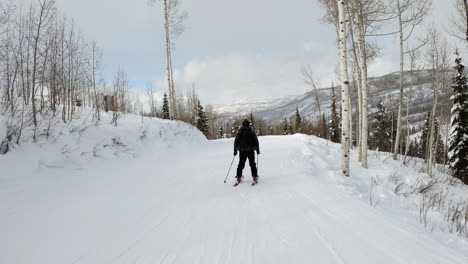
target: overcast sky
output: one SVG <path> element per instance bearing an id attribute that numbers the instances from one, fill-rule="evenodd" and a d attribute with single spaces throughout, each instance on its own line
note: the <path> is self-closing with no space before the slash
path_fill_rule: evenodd
<path id="1" fill-rule="evenodd" d="M 310 63 L 321 86 L 328 86 L 332 81 L 336 82 L 335 69 L 337 58 L 334 28 L 319 21 L 324 11 L 316 5 L 316 0 L 183 0 L 183 9 L 189 13 L 185 33 L 176 40 L 176 48 L 173 54 L 176 87 L 185 90 L 194 84 L 204 104 L 224 104 L 243 99 L 254 100 L 281 97 L 306 92 L 309 88 L 301 81 L 299 71 L 301 64 Z M 104 51 L 104 62 L 107 78 L 111 79 L 114 72 L 122 65 L 128 74 L 132 88 L 143 93 L 148 82 L 152 82 L 157 90 L 163 91 L 165 75 L 164 35 L 161 3 L 149 4 L 149 0 L 57 0 L 60 9 L 75 20 L 87 40 L 96 40 Z M 380 40 L 379 45 L 382 49 L 382 56 L 369 66 L 370 76 L 377 76 L 398 70 L 398 53 L 396 37 L 388 37 Z M 453 12 L 452 5 L 446 0 L 434 0 L 434 6 L 430 20 L 439 25 Z"/>

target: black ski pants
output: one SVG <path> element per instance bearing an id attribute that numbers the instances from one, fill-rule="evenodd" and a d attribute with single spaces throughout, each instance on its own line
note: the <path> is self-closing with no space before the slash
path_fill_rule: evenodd
<path id="1" fill-rule="evenodd" d="M 252 149 L 252 151 L 240 151 L 239 164 L 237 170 L 237 175 L 236 177 L 238 178 L 242 176 L 242 172 L 245 166 L 246 161 L 248 158 L 251 171 L 252 177 L 257 177 L 257 169 L 255 161 L 255 153 Z"/>

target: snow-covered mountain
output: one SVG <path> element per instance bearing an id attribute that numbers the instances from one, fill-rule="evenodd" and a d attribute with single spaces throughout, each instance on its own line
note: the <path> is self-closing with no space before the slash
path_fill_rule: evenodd
<path id="1" fill-rule="evenodd" d="M 259 101 L 252 101 L 246 100 L 228 105 L 214 105 L 214 111 L 223 117 L 229 118 L 232 117 L 244 116 L 252 112 L 256 117 L 261 118 L 268 122 L 277 123 L 294 115 L 297 107 L 303 117 L 310 119 L 316 118 L 319 112 L 319 108 L 316 102 L 316 97 L 315 92 L 311 91 L 300 95 L 296 95 L 278 99 Z M 399 73 L 393 73 L 381 77 L 369 78 L 369 108 L 374 112 L 376 104 L 380 101 L 383 100 L 389 110 L 396 110 L 399 96 Z M 413 121 L 419 121 L 423 118 L 430 107 L 432 99 L 432 93 L 430 73 L 427 69 L 416 73 L 413 84 L 413 101 L 410 107 L 411 117 Z M 327 115 L 329 114 L 331 101 L 331 87 L 324 87 L 319 90 L 320 110 Z M 405 71 L 404 86 L 407 92 L 411 84 L 409 73 Z M 338 98 L 341 98 L 341 91 L 339 86 L 334 89 Z M 352 97 L 356 99 L 356 91 L 352 91 Z"/>

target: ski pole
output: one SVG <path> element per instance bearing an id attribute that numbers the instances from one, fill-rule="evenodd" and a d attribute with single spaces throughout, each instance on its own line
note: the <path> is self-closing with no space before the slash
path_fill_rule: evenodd
<path id="1" fill-rule="evenodd" d="M 233 164 L 235 157 L 236 156 L 234 156 L 230 166 L 228 172 L 224 181 L 225 184 L 227 180 L 227 179 Z"/>

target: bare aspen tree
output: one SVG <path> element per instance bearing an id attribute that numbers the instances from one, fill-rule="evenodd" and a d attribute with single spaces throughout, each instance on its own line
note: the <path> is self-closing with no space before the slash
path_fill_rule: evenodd
<path id="1" fill-rule="evenodd" d="M 452 28 L 448 30 L 449 33 L 454 36 L 460 39 L 464 40 L 468 42 L 468 0 L 455 0 L 455 11 L 454 16 L 451 16 L 450 19 L 452 23 Z"/>
<path id="2" fill-rule="evenodd" d="M 315 80 L 314 81 L 313 71 L 310 65 L 311 64 L 306 64 L 302 66 L 300 71 L 301 71 L 302 78 L 305 83 L 309 85 L 313 88 L 315 94 L 315 98 L 319 113 L 320 117 L 322 114 L 320 104 L 320 100 L 319 96 L 318 91 Z"/>
<path id="3" fill-rule="evenodd" d="M 361 70 L 359 64 L 359 59 L 358 54 L 357 47 L 354 36 L 355 27 L 352 18 L 350 21 L 349 33 L 351 42 L 351 49 L 353 57 L 353 82 L 356 87 L 357 97 L 358 102 L 357 103 L 357 107 L 356 111 L 357 117 L 357 133 L 356 133 L 358 149 L 358 162 L 362 162 L 362 114 L 362 77 Z M 348 7 L 348 12 L 351 13 L 349 9 Z"/>
<path id="4" fill-rule="evenodd" d="M 96 41 L 91 42 L 91 85 L 93 90 L 94 98 L 94 105 L 95 113 L 97 121 L 100 121 L 99 98 L 97 85 L 98 79 L 102 69 L 102 51 L 98 46 Z"/>
<path id="5" fill-rule="evenodd" d="M 55 0 L 41 0 L 39 4 L 39 10 L 37 16 L 38 16 L 36 24 L 31 23 L 31 27 L 30 44 L 33 48 L 33 60 L 31 82 L 31 92 L 32 114 L 34 126 L 35 127 L 34 132 L 33 139 L 36 140 L 37 119 L 37 115 L 35 99 L 36 93 L 36 82 L 38 67 L 39 56 L 41 55 L 40 47 L 40 43 L 44 37 L 45 33 L 48 29 L 47 27 L 49 26 L 54 16 L 55 8 Z M 30 17 L 32 20 L 35 15 L 35 10 L 31 6 L 30 13 Z"/>
<path id="6" fill-rule="evenodd" d="M 91 46 L 85 42 L 82 36 L 72 23 L 64 17 L 60 16 L 55 7 L 55 0 L 38 0 L 32 2 L 24 11 L 20 8 L 14 12 L 5 13 L 5 6 L 0 1 L 0 67 L 0 71 L 2 83 L 0 99 L 8 104 L 1 104 L 3 114 L 7 116 L 13 126 L 9 129 L 9 138 L 15 137 L 10 141 L 18 144 L 30 134 L 21 133 L 25 129 L 31 129 L 33 140 L 37 141 L 42 135 L 48 138 L 51 134 L 53 124 L 57 113 L 61 113 L 62 122 L 68 122 L 77 116 L 82 106 L 95 108 L 98 116 L 99 106 L 98 80 L 101 68 L 101 58 L 100 51 L 94 42 Z M 125 106 L 124 112 L 132 111 L 138 113 L 137 108 L 125 95 L 125 100 L 118 102 Z"/>
<path id="7" fill-rule="evenodd" d="M 342 156 L 341 167 L 342 171 L 345 176 L 349 176 L 349 151 L 350 147 L 349 124 L 349 117 L 348 113 L 349 109 L 349 100 L 347 99 L 349 95 L 349 84 L 348 69 L 347 46 L 347 32 L 346 25 L 345 4 L 346 4 L 344 0 L 337 0 L 339 18 L 338 22 L 339 26 L 339 39 L 340 69 L 341 82 L 342 94 Z"/>
<path id="8" fill-rule="evenodd" d="M 433 105 L 431 110 L 430 123 L 430 130 L 428 144 L 426 151 L 426 155 L 427 169 L 429 176 L 432 176 L 433 163 L 435 158 L 435 153 L 434 144 L 436 136 L 435 126 L 435 122 L 437 111 L 439 93 L 443 90 L 444 85 L 447 80 L 447 73 L 450 67 L 448 45 L 446 40 L 442 41 L 440 39 L 440 33 L 434 31 L 429 42 L 429 46 L 427 52 L 427 62 L 432 71 L 433 101 Z"/>
<path id="9" fill-rule="evenodd" d="M 320 129 L 321 133 L 325 133 L 324 132 L 326 128 L 326 120 L 322 118 L 322 113 L 320 103 L 320 99 L 319 92 L 317 86 L 316 81 L 314 77 L 313 71 L 310 65 L 311 64 L 306 64 L 302 66 L 300 70 L 303 81 L 307 84 L 312 87 L 313 91 L 314 91 L 316 104 L 319 112 L 319 116 L 318 116 L 321 128 Z"/>
<path id="10" fill-rule="evenodd" d="M 357 0 L 353 0 L 354 11 L 353 13 L 356 26 L 356 30 L 358 37 L 358 48 L 359 52 L 358 63 L 360 67 L 359 71 L 361 75 L 361 99 L 362 101 L 360 114 L 361 116 L 361 152 L 362 167 L 367 168 L 367 159 L 368 137 L 368 101 L 367 64 L 367 60 L 365 42 L 365 29 L 363 13 L 363 6 Z"/>
<path id="11" fill-rule="evenodd" d="M 197 114 L 198 110 L 198 101 L 200 100 L 199 97 L 196 92 L 195 85 L 196 84 L 192 84 L 192 89 L 187 91 L 187 104 L 188 114 L 190 119 L 190 123 L 195 124 Z"/>
<path id="12" fill-rule="evenodd" d="M 318 0 L 318 2 L 321 6 L 325 8 L 326 12 L 325 16 L 322 19 L 323 22 L 331 24 L 335 26 L 337 38 L 338 50 L 339 48 L 340 31 L 339 24 L 339 13 L 338 2 L 335 0 Z M 349 137 L 349 141 L 352 142 L 352 107 L 351 102 L 350 89 L 348 89 L 347 97 L 346 99 L 348 102 L 349 107 L 348 116 L 349 131 L 351 131 Z M 345 9 L 347 8 L 349 2 L 345 0 Z M 323 119 L 322 120 L 322 126 L 326 126 Z M 344 10 L 345 14 L 348 10 Z M 352 146 L 349 144 L 349 148 Z"/>
<path id="13" fill-rule="evenodd" d="M 361 166 L 367 169 L 368 132 L 368 81 L 367 66 L 370 59 L 378 54 L 377 48 L 366 41 L 366 37 L 374 37 L 392 34 L 393 33 L 377 33 L 377 32 L 385 21 L 389 21 L 392 17 L 389 13 L 386 1 L 380 0 L 351 0 L 348 3 L 349 12 L 352 21 L 353 39 L 356 34 L 357 45 L 353 46 L 357 56 L 356 62 L 359 67 L 360 80 L 361 84 L 358 91 L 361 96 L 361 107 L 358 112 L 361 120 L 360 146 L 361 152 Z"/>
<path id="14" fill-rule="evenodd" d="M 413 49 L 408 53 L 409 59 L 410 82 L 410 85 L 409 90 L 406 94 L 406 128 L 407 132 L 406 137 L 406 145 L 404 157 L 403 161 L 403 165 L 406 166 L 407 164 L 407 158 L 409 150 L 410 142 L 410 128 L 409 111 L 411 103 L 412 103 L 413 89 L 415 75 L 415 71 L 419 69 L 418 62 L 420 54 L 419 49 Z"/>
<path id="15" fill-rule="evenodd" d="M 169 109 L 171 118 L 177 118 L 177 105 L 176 90 L 174 82 L 173 70 L 172 61 L 172 52 L 174 44 L 173 40 L 178 37 L 183 33 L 184 29 L 184 22 L 187 17 L 187 12 L 181 11 L 181 7 L 182 3 L 181 0 L 151 0 L 152 2 L 161 1 L 163 2 L 164 12 L 164 24 L 165 36 L 166 58 L 167 84 L 168 82 Z"/>
<path id="16" fill-rule="evenodd" d="M 403 107 L 404 83 L 404 56 L 407 52 L 404 48 L 405 43 L 410 39 L 416 27 L 421 24 L 424 18 L 429 12 L 432 2 L 429 0 L 395 0 L 395 15 L 397 16 L 398 22 L 399 45 L 400 49 L 400 91 L 398 109 L 397 126 L 395 142 L 394 148 L 393 159 L 397 160 L 399 151 L 402 128 L 402 111 Z"/>
<path id="17" fill-rule="evenodd" d="M 147 84 L 147 89 L 146 94 L 147 96 L 150 109 L 150 113 L 149 113 L 151 117 L 157 117 L 157 108 L 156 101 L 154 97 L 153 87 L 150 81 Z"/>

